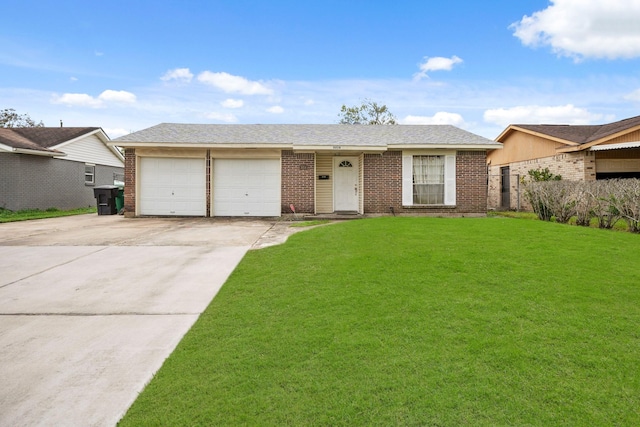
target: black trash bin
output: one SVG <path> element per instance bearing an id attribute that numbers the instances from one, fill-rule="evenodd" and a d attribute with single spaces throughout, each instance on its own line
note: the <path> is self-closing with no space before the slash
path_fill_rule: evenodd
<path id="1" fill-rule="evenodd" d="M 119 187 L 112 185 L 103 185 L 101 186 L 94 187 L 94 196 L 97 201 L 97 205 L 98 215 L 113 215 L 117 213 L 116 201 L 116 197 L 118 196 Z"/>

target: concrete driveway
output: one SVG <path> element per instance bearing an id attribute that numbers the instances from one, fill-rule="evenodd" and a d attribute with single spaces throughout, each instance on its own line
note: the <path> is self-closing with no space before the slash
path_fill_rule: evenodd
<path id="1" fill-rule="evenodd" d="M 53 219 L 0 224 L 0 425 L 109 426 L 114 426 L 212 299 L 248 249 L 281 242 L 294 230 L 283 223 L 254 220 L 125 218 L 121 216 L 101 216 L 95 214 Z"/>

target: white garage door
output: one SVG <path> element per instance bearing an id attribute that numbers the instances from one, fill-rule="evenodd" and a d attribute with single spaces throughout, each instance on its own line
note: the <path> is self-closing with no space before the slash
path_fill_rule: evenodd
<path id="1" fill-rule="evenodd" d="M 281 209 L 280 200 L 280 159 L 215 159 L 213 174 L 213 216 L 280 216 Z"/>
<path id="2" fill-rule="evenodd" d="M 205 159 L 175 158 L 150 158 L 146 157 L 141 159 L 139 176 L 140 180 L 139 195 L 140 215 L 187 216 L 206 216 L 206 166 Z"/>

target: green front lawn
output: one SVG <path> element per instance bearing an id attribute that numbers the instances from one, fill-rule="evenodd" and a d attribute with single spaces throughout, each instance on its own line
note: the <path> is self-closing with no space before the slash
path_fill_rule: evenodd
<path id="1" fill-rule="evenodd" d="M 9 222 L 28 220 L 49 218 L 92 213 L 97 213 L 97 207 L 89 207 L 87 208 L 81 208 L 69 210 L 60 210 L 56 208 L 51 208 L 46 210 L 32 209 L 17 211 L 13 211 L 1 208 L 0 209 L 0 223 Z"/>
<path id="2" fill-rule="evenodd" d="M 217 296 L 124 417 L 120 425 L 276 426 L 435 425 L 441 426 L 550 425 L 640 425 L 640 235 L 509 218 L 463 218 L 459 219 L 387 217 L 326 225 L 291 236 L 286 244 L 248 253 Z"/>

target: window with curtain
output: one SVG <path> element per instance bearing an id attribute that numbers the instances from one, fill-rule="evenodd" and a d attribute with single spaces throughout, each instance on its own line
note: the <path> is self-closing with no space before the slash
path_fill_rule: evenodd
<path id="1" fill-rule="evenodd" d="M 420 156 L 413 156 L 413 204 L 444 204 L 444 191 L 445 183 L 444 156 L 432 155 L 424 155 Z"/>

